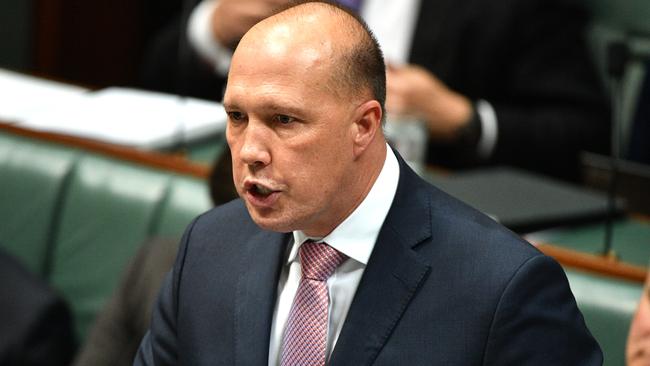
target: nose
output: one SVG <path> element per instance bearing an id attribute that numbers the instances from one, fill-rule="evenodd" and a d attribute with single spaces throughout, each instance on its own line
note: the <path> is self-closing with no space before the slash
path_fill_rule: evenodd
<path id="1" fill-rule="evenodd" d="M 268 165 L 271 161 L 271 156 L 268 148 L 269 144 L 268 128 L 265 124 L 252 121 L 249 122 L 242 134 L 242 144 L 240 150 L 240 158 L 244 163 L 253 168 L 258 168 Z"/>

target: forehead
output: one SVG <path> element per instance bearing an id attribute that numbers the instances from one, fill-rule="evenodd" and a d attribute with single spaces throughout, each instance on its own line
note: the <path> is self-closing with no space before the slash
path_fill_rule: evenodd
<path id="1" fill-rule="evenodd" d="M 253 44 L 238 48 L 233 57 L 229 74 L 225 98 L 226 103 L 232 99 L 251 98 L 269 98 L 280 95 L 293 95 L 296 99 L 309 95 L 320 95 L 321 98 L 333 93 L 331 59 L 323 55 L 319 50 L 312 47 L 307 47 L 298 49 L 286 47 L 276 44 Z"/>

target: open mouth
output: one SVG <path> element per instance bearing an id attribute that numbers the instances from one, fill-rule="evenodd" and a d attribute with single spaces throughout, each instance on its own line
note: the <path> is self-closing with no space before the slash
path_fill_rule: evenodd
<path id="1" fill-rule="evenodd" d="M 256 197 L 262 198 L 267 197 L 272 193 L 274 192 L 273 190 L 267 187 L 258 184 L 254 184 L 248 189 L 250 193 Z"/>
<path id="2" fill-rule="evenodd" d="M 245 181 L 244 186 L 247 202 L 258 208 L 269 208 L 273 207 L 278 199 L 279 199 L 282 188 L 278 189 L 277 185 L 270 182 L 267 184 L 252 179 Z"/>

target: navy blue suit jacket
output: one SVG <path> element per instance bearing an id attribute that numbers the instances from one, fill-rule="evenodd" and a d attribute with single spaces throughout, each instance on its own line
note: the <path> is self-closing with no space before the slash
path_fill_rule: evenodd
<path id="1" fill-rule="evenodd" d="M 570 290 L 563 270 L 557 263 L 487 217 L 426 183 L 400 161 L 400 178 L 395 198 L 375 245 L 330 360 L 329 365 L 602 365 L 602 353 L 586 327 Z M 291 235 L 260 230 L 251 219 L 242 201 L 237 200 L 199 216 L 185 232 L 173 271 L 166 279 L 154 313 L 150 332 L 145 336 L 134 365 L 266 365 L 278 279 Z"/>

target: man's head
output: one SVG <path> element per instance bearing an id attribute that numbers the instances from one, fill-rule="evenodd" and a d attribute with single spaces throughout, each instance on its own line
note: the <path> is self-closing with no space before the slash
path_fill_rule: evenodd
<path id="1" fill-rule="evenodd" d="M 380 50 L 365 26 L 354 16 L 331 4 L 320 2 L 307 2 L 292 6 L 260 22 L 244 35 L 233 56 L 224 102 L 228 117 L 227 138 L 232 152 L 234 182 L 254 221 L 265 229 L 286 232 L 300 229 L 310 235 L 325 236 L 348 216 L 367 194 L 383 166 L 386 146 L 381 130 L 385 92 L 385 70 Z"/>

